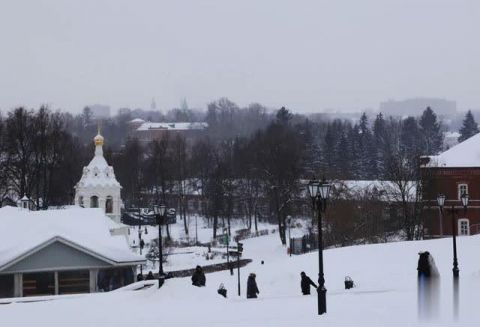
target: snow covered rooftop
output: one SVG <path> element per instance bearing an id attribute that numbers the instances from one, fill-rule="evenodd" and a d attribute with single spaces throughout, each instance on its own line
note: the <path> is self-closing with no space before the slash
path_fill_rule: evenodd
<path id="1" fill-rule="evenodd" d="M 425 167 L 449 167 L 453 168 L 458 167 L 480 167 L 480 133 L 454 146 L 448 150 L 436 156 L 429 156 L 429 162 L 425 164 Z"/>
<path id="2" fill-rule="evenodd" d="M 146 122 L 142 119 L 140 118 L 136 118 L 131 120 L 130 119 L 129 123 L 141 123 Z"/>
<path id="3" fill-rule="evenodd" d="M 388 202 L 394 202 L 401 201 L 401 195 L 399 191 L 399 185 L 392 181 L 370 180 L 339 180 L 332 183 L 335 189 L 335 190 L 340 193 L 340 197 L 353 198 L 360 195 L 365 192 L 372 193 L 372 192 L 377 194 L 380 200 Z M 404 181 L 400 184 L 405 188 L 406 192 L 407 202 L 415 201 L 416 197 L 416 183 L 412 181 Z"/>
<path id="4" fill-rule="evenodd" d="M 172 130 L 202 130 L 207 128 L 208 124 L 204 122 L 185 122 L 165 123 L 145 122 L 136 130 L 143 131 L 155 129 Z"/>
<path id="5" fill-rule="evenodd" d="M 105 215 L 101 209 L 94 209 L 74 208 L 54 210 L 30 211 L 14 207 L 2 207 L 0 211 L 0 269 L 17 258 L 50 241 L 59 239 L 72 244 L 105 260 L 115 265 L 119 265 L 139 262 L 144 260 L 129 249 L 125 235 L 112 236 L 110 231 L 121 226 L 117 224 Z"/>

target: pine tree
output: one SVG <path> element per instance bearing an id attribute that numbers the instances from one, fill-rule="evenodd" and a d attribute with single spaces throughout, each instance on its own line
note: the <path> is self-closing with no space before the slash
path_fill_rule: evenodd
<path id="1" fill-rule="evenodd" d="M 374 173 L 374 167 L 372 167 L 372 163 L 374 162 L 372 154 L 373 154 L 372 135 L 370 130 L 368 126 L 368 118 L 366 113 L 362 113 L 358 127 L 358 140 L 359 162 L 359 166 L 358 177 L 361 179 L 367 179 L 371 178 Z"/>
<path id="2" fill-rule="evenodd" d="M 318 145 L 316 142 L 314 134 L 314 124 L 307 119 L 304 124 L 298 126 L 301 131 L 300 133 L 302 138 L 304 147 L 303 156 L 303 161 L 304 165 L 303 169 L 306 176 L 311 176 L 320 172 L 320 150 Z"/>
<path id="3" fill-rule="evenodd" d="M 340 172 L 343 179 L 353 179 L 353 173 L 352 166 L 353 162 L 351 158 L 352 153 L 352 149 L 349 143 L 349 141 L 345 133 L 341 134 L 339 142 L 337 152 L 337 157 L 336 159 L 338 163 L 338 167 Z"/>
<path id="4" fill-rule="evenodd" d="M 339 144 L 340 140 L 342 134 L 345 129 L 344 123 L 341 120 L 337 119 L 327 124 L 322 150 L 322 172 L 329 178 L 343 178 L 343 173 L 339 167 L 338 163 L 339 157 L 339 153 L 346 150 L 339 148 Z"/>
<path id="5" fill-rule="evenodd" d="M 414 117 L 408 117 L 402 121 L 401 129 L 400 142 L 400 148 L 402 155 L 410 160 L 414 160 L 419 156 L 423 154 L 422 146 L 419 142 L 422 136 L 417 121 Z"/>
<path id="6" fill-rule="evenodd" d="M 283 107 L 279 109 L 276 114 L 276 118 L 279 123 L 285 125 L 287 125 L 293 117 L 289 110 L 284 107 Z"/>
<path id="7" fill-rule="evenodd" d="M 458 142 L 462 142 L 467 139 L 480 132 L 479 131 L 478 126 L 475 120 L 471 111 L 469 110 L 466 115 L 464 121 L 463 119 L 463 124 L 460 130 L 460 135 L 458 139 Z"/>
<path id="8" fill-rule="evenodd" d="M 376 174 L 377 178 L 383 178 L 385 174 L 385 164 L 387 140 L 388 134 L 386 128 L 386 124 L 382 113 L 379 113 L 376 117 L 373 127 L 374 149 L 375 166 Z"/>
<path id="9" fill-rule="evenodd" d="M 443 135 L 440 124 L 437 120 L 437 116 L 429 106 L 424 111 L 419 121 L 420 131 L 422 135 L 423 142 L 422 151 L 427 155 L 437 154 L 441 150 L 443 142 Z"/>

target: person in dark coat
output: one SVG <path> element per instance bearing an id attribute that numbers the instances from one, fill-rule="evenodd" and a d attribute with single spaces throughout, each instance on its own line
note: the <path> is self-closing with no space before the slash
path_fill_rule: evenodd
<path id="1" fill-rule="evenodd" d="M 247 283 L 247 298 L 257 298 L 257 294 L 259 294 L 259 291 L 255 280 L 256 276 L 254 273 L 251 273 L 248 278 Z"/>
<path id="2" fill-rule="evenodd" d="M 152 271 L 149 271 L 149 272 L 146 277 L 146 280 L 153 280 L 155 279 L 153 274 Z"/>
<path id="3" fill-rule="evenodd" d="M 301 288 L 303 295 L 309 295 L 310 293 L 310 286 L 317 288 L 317 286 L 302 270 L 301 275 Z"/>
<path id="4" fill-rule="evenodd" d="M 420 252 L 419 255 L 418 266 L 417 264 L 418 277 L 424 277 L 429 278 L 431 275 L 431 269 L 429 261 L 429 257 L 430 255 L 428 251 L 424 251 L 426 252 Z"/>
<path id="5" fill-rule="evenodd" d="M 140 272 L 137 276 L 137 282 L 145 280 L 144 279 L 144 277 Z"/>
<path id="6" fill-rule="evenodd" d="M 202 287 L 206 285 L 206 278 L 202 268 L 199 266 L 197 266 L 193 275 L 192 276 L 192 285 L 199 287 Z"/>
<path id="7" fill-rule="evenodd" d="M 417 291 L 418 314 L 420 319 L 429 321 L 437 318 L 439 310 L 439 300 L 440 291 L 439 278 L 440 276 L 433 257 L 428 251 L 423 252 L 419 252 L 419 258 L 417 267 L 418 277 L 418 293 Z"/>

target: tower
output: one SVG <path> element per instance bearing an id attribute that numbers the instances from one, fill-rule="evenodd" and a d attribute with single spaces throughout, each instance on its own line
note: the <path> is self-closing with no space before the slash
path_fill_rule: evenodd
<path id="1" fill-rule="evenodd" d="M 94 138 L 95 150 L 95 154 L 93 158 L 87 166 L 83 168 L 83 173 L 81 178 L 75 187 L 75 204 L 82 207 L 89 208 L 102 208 L 109 217 L 116 222 L 120 223 L 121 213 L 120 209 L 122 202 L 120 192 L 122 187 L 116 179 L 114 172 L 113 167 L 108 165 L 103 155 L 103 149 L 104 139 L 99 130 L 97 135 Z"/>

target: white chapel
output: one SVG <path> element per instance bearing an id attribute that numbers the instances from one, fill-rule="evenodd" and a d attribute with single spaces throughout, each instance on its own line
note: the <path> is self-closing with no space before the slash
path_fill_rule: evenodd
<path id="1" fill-rule="evenodd" d="M 106 214 L 117 223 L 121 223 L 121 185 L 116 179 L 114 172 L 113 167 L 109 166 L 103 155 L 103 149 L 104 139 L 100 132 L 94 137 L 95 151 L 95 156 L 85 168 L 84 166 L 82 177 L 75 187 L 75 204 L 82 207 L 89 208 L 103 208 Z"/>

